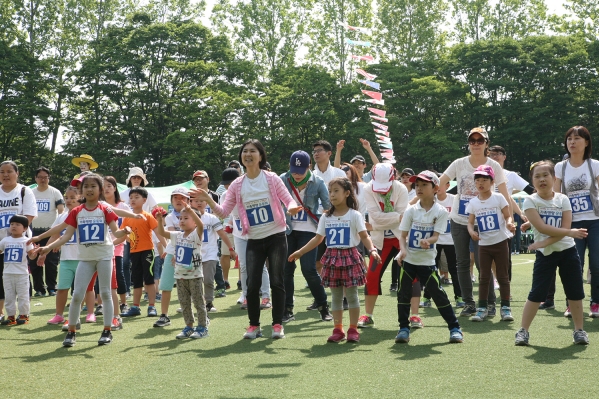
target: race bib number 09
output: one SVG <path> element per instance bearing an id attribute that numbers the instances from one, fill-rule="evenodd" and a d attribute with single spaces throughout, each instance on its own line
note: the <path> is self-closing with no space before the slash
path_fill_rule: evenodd
<path id="1" fill-rule="evenodd" d="M 36 200 L 37 204 L 37 206 L 38 212 L 42 212 L 45 213 L 50 212 L 50 200 L 46 199 Z"/>

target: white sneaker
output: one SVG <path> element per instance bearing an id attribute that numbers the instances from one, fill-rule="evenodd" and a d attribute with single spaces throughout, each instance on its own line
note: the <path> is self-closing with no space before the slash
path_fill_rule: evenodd
<path id="1" fill-rule="evenodd" d="M 182 313 L 183 309 L 182 311 L 182 308 L 177 308 L 176 313 Z"/>
<path id="2" fill-rule="evenodd" d="M 237 299 L 237 304 L 241 304 L 243 303 L 245 299 L 245 296 L 242 292 L 241 294 L 238 300 Z"/>

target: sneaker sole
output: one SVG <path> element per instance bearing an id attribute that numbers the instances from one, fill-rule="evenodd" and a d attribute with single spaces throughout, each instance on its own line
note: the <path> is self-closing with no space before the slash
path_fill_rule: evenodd
<path id="1" fill-rule="evenodd" d="M 117 327 L 111 326 L 111 331 L 118 331 L 123 329 L 123 327 L 124 326 L 120 325 Z"/>
<path id="2" fill-rule="evenodd" d="M 529 346 L 529 343 L 527 342 L 515 342 L 515 346 Z"/>
<path id="3" fill-rule="evenodd" d="M 599 313 L 589 313 L 589 317 L 592 318 L 599 318 Z M 571 317 L 571 315 L 567 316 L 570 317 Z"/>
<path id="4" fill-rule="evenodd" d="M 244 335 L 243 338 L 246 339 L 250 340 L 262 337 L 262 334 L 258 334 L 260 335 L 252 336 L 248 336 Z"/>
<path id="5" fill-rule="evenodd" d="M 514 319 L 511 315 L 510 317 L 504 317 L 500 320 L 503 321 L 514 321 Z"/>
<path id="6" fill-rule="evenodd" d="M 63 341 L 63 347 L 72 347 L 76 344 L 74 343 L 64 343 Z"/>
<path id="7" fill-rule="evenodd" d="M 330 343 L 338 343 L 343 341 L 347 339 L 345 337 L 337 340 L 333 339 L 327 339 L 327 342 Z"/>
<path id="8" fill-rule="evenodd" d="M 463 338 L 461 339 L 451 339 L 450 338 L 449 343 L 463 343 Z"/>
<path id="9" fill-rule="evenodd" d="M 110 341 L 100 342 L 98 342 L 98 346 L 102 346 L 109 345 L 112 341 L 111 339 Z"/>
<path id="10" fill-rule="evenodd" d="M 405 339 L 401 338 L 401 339 L 396 338 L 395 341 L 395 343 L 409 343 L 410 339 L 409 338 Z"/>
<path id="11" fill-rule="evenodd" d="M 482 322 L 486 319 L 482 319 L 473 317 L 471 319 L 472 322 Z"/>
<path id="12" fill-rule="evenodd" d="M 359 338 L 357 339 L 347 339 L 347 342 L 350 343 L 357 343 L 359 342 Z"/>
<path id="13" fill-rule="evenodd" d="M 411 329 L 419 329 L 423 328 L 423 325 L 411 325 L 411 327 L 410 325 Z"/>
<path id="14" fill-rule="evenodd" d="M 171 325 L 170 321 L 169 323 L 162 324 L 160 325 L 155 324 L 152 326 L 158 328 L 163 327 L 169 326 Z"/>

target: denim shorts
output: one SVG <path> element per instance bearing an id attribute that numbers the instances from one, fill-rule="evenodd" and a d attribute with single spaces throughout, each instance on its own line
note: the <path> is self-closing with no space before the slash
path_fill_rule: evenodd
<path id="1" fill-rule="evenodd" d="M 74 280 L 75 272 L 77 268 L 79 261 L 77 260 L 61 260 L 59 266 L 57 290 L 66 290 L 70 289 L 72 284 Z"/>
<path id="2" fill-rule="evenodd" d="M 159 288 L 160 291 L 172 291 L 175 283 L 174 272 L 174 267 L 172 262 L 173 258 L 173 254 L 167 254 L 163 261 L 160 279 Z"/>
<path id="3" fill-rule="evenodd" d="M 158 281 L 161 277 L 163 266 L 164 259 L 159 256 L 155 256 L 154 261 L 153 269 L 154 279 Z"/>
<path id="4" fill-rule="evenodd" d="M 575 245 L 563 251 L 554 252 L 547 256 L 543 255 L 540 251 L 536 251 L 536 259 L 534 265 L 532 287 L 528 297 L 531 302 L 541 302 L 545 301 L 551 283 L 557 268 L 559 268 L 559 273 L 566 297 L 570 300 L 581 300 L 585 298 L 582 275 L 581 264 Z"/>

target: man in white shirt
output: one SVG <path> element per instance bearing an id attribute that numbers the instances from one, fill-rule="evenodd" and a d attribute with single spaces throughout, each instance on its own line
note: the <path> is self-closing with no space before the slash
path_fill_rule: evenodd
<path id="1" fill-rule="evenodd" d="M 32 223 L 32 231 L 34 236 L 40 235 L 50 229 L 59 214 L 63 213 L 64 209 L 64 200 L 61 192 L 57 189 L 49 185 L 50 173 L 49 169 L 41 167 L 35 171 L 35 179 L 38 186 L 32 190 L 36 199 L 38 215 Z M 56 295 L 57 274 L 60 252 L 51 252 L 47 254 L 44 263 L 44 267 L 37 266 L 37 258 L 29 261 L 29 268 L 31 272 L 33 283 L 34 296 L 46 296 L 46 290 L 50 296 Z M 49 239 L 45 239 L 40 242 L 40 246 L 45 246 Z M 45 272 L 45 285 L 44 282 L 44 270 Z"/>

